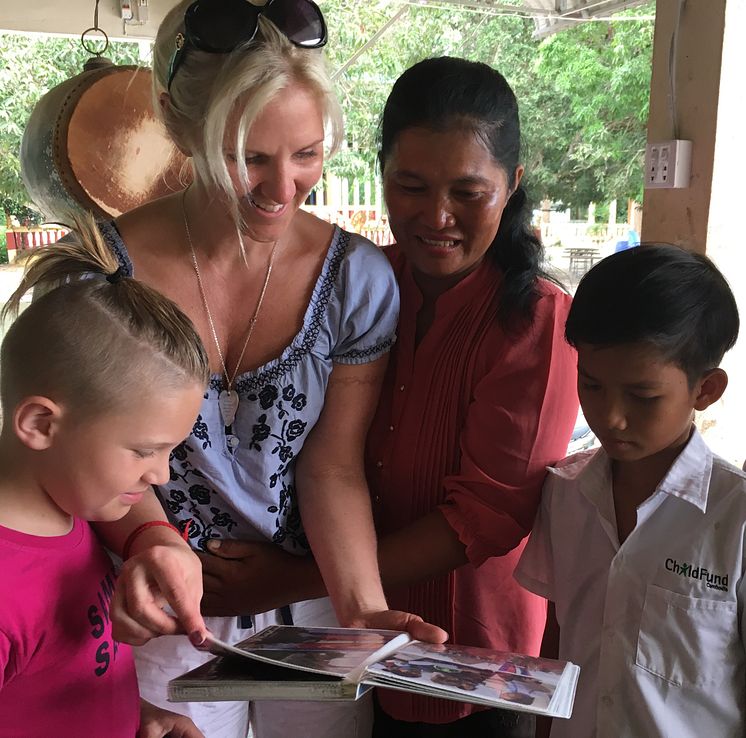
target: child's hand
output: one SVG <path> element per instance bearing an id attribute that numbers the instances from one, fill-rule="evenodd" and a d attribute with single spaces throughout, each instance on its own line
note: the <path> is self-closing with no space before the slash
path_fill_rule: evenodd
<path id="1" fill-rule="evenodd" d="M 141 699 L 141 720 L 137 738 L 186 738 L 204 738 L 203 734 L 189 718 L 157 707 Z"/>
<path id="2" fill-rule="evenodd" d="M 195 642 L 203 641 L 208 632 L 200 611 L 200 602 L 202 595 L 202 571 L 200 561 L 191 549 L 176 536 L 171 536 L 175 541 L 151 546 L 133 555 L 125 562 L 119 575 L 111 605 L 111 613 L 114 638 L 118 641 L 140 646 L 156 636 L 186 632 Z M 168 604 L 175 615 L 170 614 L 162 609 Z"/>

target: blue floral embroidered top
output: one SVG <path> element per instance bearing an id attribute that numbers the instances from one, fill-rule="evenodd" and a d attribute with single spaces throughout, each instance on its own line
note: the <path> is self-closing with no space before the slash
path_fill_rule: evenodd
<path id="1" fill-rule="evenodd" d="M 241 399 L 233 425 L 225 428 L 218 406 L 218 394 L 225 387 L 222 375 L 213 374 L 191 435 L 173 451 L 170 462 L 170 482 L 156 490 L 172 522 L 182 529 L 190 519 L 189 537 L 193 546 L 204 550 L 208 538 L 271 540 L 292 553 L 307 553 L 308 544 L 302 528 L 295 492 L 295 460 L 322 410 L 327 383 L 334 364 L 360 364 L 373 361 L 388 352 L 394 342 L 399 305 L 398 287 L 387 259 L 372 243 L 361 237 L 336 228 L 305 314 L 302 328 L 280 356 L 256 370 L 239 375 L 233 384 Z M 134 277 L 132 264 L 115 223 L 101 223 L 101 232 L 127 274 Z"/>

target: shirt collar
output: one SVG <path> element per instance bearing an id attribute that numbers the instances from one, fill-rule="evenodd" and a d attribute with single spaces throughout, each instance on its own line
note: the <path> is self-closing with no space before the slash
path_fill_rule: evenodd
<path id="1" fill-rule="evenodd" d="M 705 513 L 707 507 L 708 493 L 712 471 L 713 457 L 712 453 L 695 427 L 691 437 L 682 451 L 676 459 L 667 474 L 661 482 L 658 489 L 672 496 L 678 497 L 694 505 Z"/>
<path id="2" fill-rule="evenodd" d="M 598 449 L 582 452 L 565 459 L 555 467 L 550 467 L 548 472 L 563 479 L 575 481 L 578 489 L 593 505 L 603 513 L 608 504 L 609 496 L 608 492 L 611 488 L 611 467 L 610 460 L 602 447 Z M 613 520 L 613 508 L 611 514 Z"/>
<path id="3" fill-rule="evenodd" d="M 447 314 L 452 314 L 455 310 L 477 298 L 481 298 L 485 293 L 490 293 L 496 290 L 502 279 L 500 270 L 495 264 L 490 254 L 487 254 L 477 268 L 450 288 L 438 296 L 436 303 L 436 316 Z M 423 298 L 416 282 L 409 263 L 405 259 L 402 276 L 402 291 L 412 296 L 412 307 L 416 312 L 422 305 Z"/>
<path id="4" fill-rule="evenodd" d="M 656 490 L 683 500 L 706 512 L 713 460 L 714 456 L 695 427 L 689 440 L 670 468 Z M 607 497 L 606 492 L 611 487 L 611 462 L 603 447 L 595 450 L 578 454 L 567 459 L 548 471 L 561 478 L 576 481 L 582 494 L 599 509 L 605 507 Z"/>

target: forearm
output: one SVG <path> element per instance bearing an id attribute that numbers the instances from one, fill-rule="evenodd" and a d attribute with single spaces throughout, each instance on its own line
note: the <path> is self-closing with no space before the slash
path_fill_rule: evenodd
<path id="1" fill-rule="evenodd" d="M 434 511 L 404 528 L 378 541 L 378 564 L 382 581 L 385 589 L 415 584 L 441 576 L 467 563 L 465 548 L 439 511 Z M 317 564 L 312 556 L 293 563 L 283 570 L 282 585 L 283 594 L 296 600 L 325 596 L 327 592 Z"/>
<path id="2" fill-rule="evenodd" d="M 440 511 L 436 509 L 413 523 L 379 540 L 379 564 L 382 580 L 386 589 L 415 584 L 441 576 L 467 563 L 465 547 Z"/>
<path id="3" fill-rule="evenodd" d="M 342 625 L 358 617 L 360 613 L 386 609 L 387 607 L 378 569 L 377 547 L 367 487 L 362 476 L 353 473 L 343 477 L 336 473 L 316 476 L 312 474 L 305 475 L 302 482 L 298 482 L 299 503 L 305 530 L 325 587 L 334 605 L 336 614 Z"/>
<path id="4" fill-rule="evenodd" d="M 307 439 L 297 460 L 296 477 L 299 505 L 305 532 L 341 625 L 365 619 L 364 614 L 387 609 L 378 567 L 376 539 L 363 463 L 363 452 L 366 436 L 375 408 L 387 358 L 383 357 L 368 364 L 354 365 L 335 364 L 326 392 L 324 408 L 318 422 Z"/>
<path id="5" fill-rule="evenodd" d="M 282 569 L 282 581 L 278 586 L 277 607 L 301 601 L 325 597 L 329 595 L 319 567 L 313 555 L 298 557 L 292 555 L 293 562 L 291 566 Z"/>

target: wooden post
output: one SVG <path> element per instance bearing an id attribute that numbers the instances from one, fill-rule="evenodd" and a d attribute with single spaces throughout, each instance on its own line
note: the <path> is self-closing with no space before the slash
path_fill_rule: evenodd
<path id="1" fill-rule="evenodd" d="M 742 77 L 746 62 L 746 44 L 742 41 L 746 21 L 746 2 L 742 0 L 689 0 L 682 6 L 676 46 L 675 109 L 679 138 L 693 141 L 690 187 L 678 189 L 649 189 L 644 192 L 642 241 L 663 241 L 708 254 L 728 277 L 740 308 L 741 315 L 746 317 L 746 284 L 742 277 L 745 267 L 743 242 L 739 230 L 743 196 L 743 173 L 746 169 L 746 151 L 743 144 L 743 120 L 746 115 Z M 746 438 L 742 422 L 746 414 L 746 342 L 742 338 L 722 363 L 731 378 L 723 399 L 697 418 L 706 439 L 717 453 L 740 465 L 746 455 Z M 669 55 L 680 9 L 679 0 L 658 0 L 657 6 L 648 134 L 648 142 L 659 142 L 675 138 L 671 112 L 672 104 Z"/>

